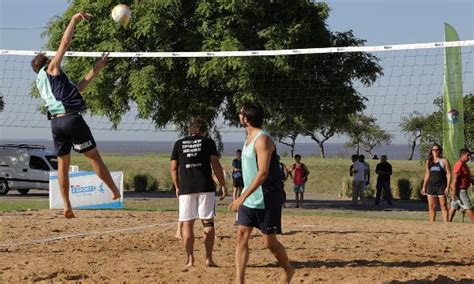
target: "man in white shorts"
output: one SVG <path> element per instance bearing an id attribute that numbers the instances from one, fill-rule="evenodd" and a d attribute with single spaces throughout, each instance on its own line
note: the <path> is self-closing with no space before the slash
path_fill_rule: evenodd
<path id="1" fill-rule="evenodd" d="M 226 193 L 225 183 L 222 166 L 221 166 L 215 142 L 207 136 L 208 127 L 206 121 L 200 118 L 195 118 L 191 120 L 188 131 L 190 135 L 177 141 L 174 145 L 171 157 L 171 176 L 175 186 L 177 195 L 179 199 L 179 222 L 182 222 L 182 235 L 187 257 L 185 268 L 182 270 L 186 270 L 194 265 L 194 257 L 193 253 L 194 245 L 194 241 L 193 226 L 196 219 L 201 219 L 204 229 L 204 241 L 206 253 L 206 265 L 210 267 L 216 267 L 212 257 L 215 235 L 214 225 L 215 207 L 216 200 L 215 196 L 216 190 L 212 175 L 213 170 L 219 182 L 219 194 L 222 200 Z"/>

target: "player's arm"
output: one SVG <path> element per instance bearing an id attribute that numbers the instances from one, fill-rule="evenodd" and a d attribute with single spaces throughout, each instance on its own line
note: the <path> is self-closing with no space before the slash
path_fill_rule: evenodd
<path id="1" fill-rule="evenodd" d="M 219 157 L 215 155 L 210 155 L 211 160 L 211 164 L 220 186 L 219 189 L 220 200 L 224 199 L 226 194 L 226 187 L 224 175 L 222 166 L 219 160 Z"/>
<path id="2" fill-rule="evenodd" d="M 262 135 L 256 140 L 254 147 L 257 158 L 258 157 L 257 161 L 258 171 L 255 177 L 242 195 L 237 199 L 230 204 L 229 208 L 236 212 L 237 212 L 241 204 L 254 192 L 259 188 L 268 177 L 269 173 L 269 167 L 272 154 L 275 148 L 274 144 L 268 136 Z"/>
<path id="3" fill-rule="evenodd" d="M 52 75 L 60 75 L 60 68 L 63 58 L 69 47 L 71 43 L 73 38 L 75 25 L 81 20 L 89 20 L 91 17 L 91 15 L 86 13 L 80 12 L 82 13 L 76 13 L 71 19 L 63 35 L 61 40 L 60 45 L 55 55 L 51 61 L 48 66 L 48 73 Z"/>
<path id="4" fill-rule="evenodd" d="M 77 88 L 81 94 L 90 83 L 104 67 L 107 63 L 109 53 L 104 53 L 101 58 L 97 62 L 95 67 L 90 70 L 84 78 L 84 79 L 80 81 L 77 85 Z"/>
<path id="5" fill-rule="evenodd" d="M 430 161 L 426 160 L 425 170 L 424 183 L 423 181 L 422 194 L 425 195 L 426 193 L 426 187 L 428 182 L 430 171 L 428 166 Z"/>
<path id="6" fill-rule="evenodd" d="M 303 164 L 303 167 L 305 172 L 305 176 L 302 178 L 304 179 L 308 177 L 310 173 L 309 170 L 305 164 Z"/>
<path id="7" fill-rule="evenodd" d="M 452 179 L 451 172 L 451 167 L 449 161 L 446 159 L 444 159 L 445 163 L 445 168 L 447 180 L 447 186 L 445 190 L 445 194 L 448 194 L 451 183 L 451 177 Z"/>
<path id="8" fill-rule="evenodd" d="M 176 160 L 171 160 L 170 167 L 170 174 L 176 190 L 176 196 L 180 195 L 179 194 L 179 187 L 178 170 L 178 161 Z"/>

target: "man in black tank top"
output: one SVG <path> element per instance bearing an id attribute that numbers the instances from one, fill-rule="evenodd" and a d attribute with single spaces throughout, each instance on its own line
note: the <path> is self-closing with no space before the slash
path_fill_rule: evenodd
<path id="1" fill-rule="evenodd" d="M 107 55 L 103 56 L 92 70 L 76 85 L 70 82 L 66 75 L 61 69 L 61 63 L 72 40 L 76 23 L 82 20 L 89 20 L 92 15 L 85 13 L 77 13 L 71 19 L 64 33 L 59 47 L 54 57 L 50 59 L 43 54 L 39 54 L 32 60 L 31 65 L 33 69 L 38 75 L 37 83 L 41 96 L 47 100 L 48 111 L 51 115 L 51 125 L 56 154 L 58 155 L 58 180 L 64 204 L 64 217 L 74 219 L 74 215 L 69 196 L 69 177 L 70 155 L 71 148 L 80 153 L 84 154 L 90 161 L 97 175 L 107 186 L 110 190 L 112 199 L 122 202 L 120 191 L 115 184 L 96 147 L 96 143 L 88 126 L 79 112 L 84 110 L 85 105 L 81 94 L 91 81 L 101 70 L 107 62 Z M 46 71 L 47 82 L 44 76 Z"/>

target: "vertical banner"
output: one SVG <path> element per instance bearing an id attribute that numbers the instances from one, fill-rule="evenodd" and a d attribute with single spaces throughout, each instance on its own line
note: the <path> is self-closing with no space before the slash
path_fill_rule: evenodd
<path id="1" fill-rule="evenodd" d="M 459 150 L 464 147 L 464 118 L 463 95 L 462 70 L 462 62 L 461 47 L 446 47 L 445 52 L 444 92 L 443 103 L 443 145 L 445 156 L 449 161 L 452 166 L 458 159 L 459 155 Z M 459 36 L 453 27 L 446 23 L 445 24 L 445 41 L 459 41 Z"/>

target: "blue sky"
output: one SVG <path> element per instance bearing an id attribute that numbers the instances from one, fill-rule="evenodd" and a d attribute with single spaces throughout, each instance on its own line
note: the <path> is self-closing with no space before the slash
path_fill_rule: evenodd
<path id="1" fill-rule="evenodd" d="M 366 45 L 377 45 L 443 41 L 444 23 L 447 22 L 456 28 L 462 40 L 474 39 L 474 0 L 468 0 L 327 0 L 332 10 L 328 23 L 331 30 L 340 31 L 353 30 L 356 36 L 367 40 Z M 52 17 L 62 14 L 69 5 L 68 1 L 58 0 L 0 0 L 0 49 L 15 49 L 40 50 L 45 41 L 40 36 L 42 29 Z M 9 135 L 21 137 L 31 136 L 31 131 L 15 128 L 8 131 Z M 112 134 L 106 132 L 97 134 L 98 139 L 109 139 L 119 137 L 124 140 L 131 133 L 125 133 L 123 137 L 116 133 Z M 34 137 L 50 139 L 49 129 L 36 129 Z M 143 134 L 144 139 L 153 140 L 157 138 L 157 134 Z M 405 143 L 404 138 L 399 136 L 396 142 Z M 0 130 L 3 138 L 7 130 Z M 232 137 L 233 133 L 227 136 Z"/>

